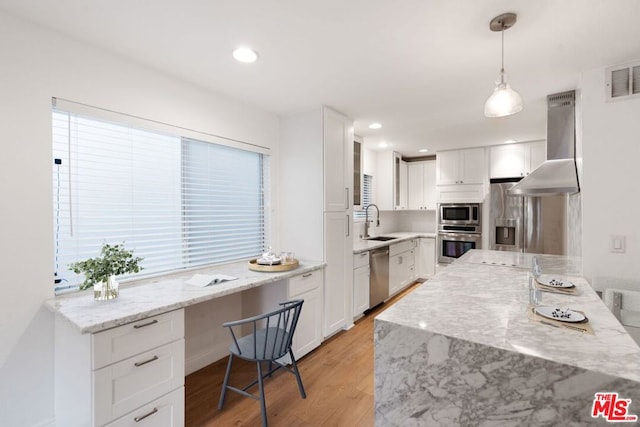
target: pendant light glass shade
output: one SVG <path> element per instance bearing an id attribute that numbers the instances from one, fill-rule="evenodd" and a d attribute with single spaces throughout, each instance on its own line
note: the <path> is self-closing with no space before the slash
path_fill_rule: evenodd
<path id="1" fill-rule="evenodd" d="M 485 103 L 484 114 L 487 117 L 502 117 L 511 115 L 519 112 L 523 109 L 522 97 L 517 91 L 513 90 L 507 82 L 504 70 L 504 31 L 512 27 L 516 21 L 516 15 L 512 13 L 505 13 L 494 18 L 490 23 L 490 27 L 491 31 L 500 31 L 502 40 L 501 49 L 501 64 L 500 77 L 496 84 L 493 92 Z"/>
<path id="2" fill-rule="evenodd" d="M 493 92 L 485 103 L 484 114 L 487 117 L 501 117 L 511 115 L 519 112 L 523 109 L 522 97 L 518 92 L 512 89 L 506 81 L 504 73 L 502 71 L 499 82 L 497 82 Z"/>

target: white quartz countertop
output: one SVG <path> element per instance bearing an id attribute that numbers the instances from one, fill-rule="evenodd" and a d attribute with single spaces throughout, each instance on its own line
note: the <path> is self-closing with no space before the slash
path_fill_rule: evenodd
<path id="1" fill-rule="evenodd" d="M 436 233 L 420 232 L 394 232 L 390 233 L 383 233 L 382 236 L 394 237 L 394 240 L 385 241 L 381 241 L 361 239 L 354 239 L 354 244 L 353 253 L 356 254 L 379 248 L 384 247 L 407 240 L 423 237 L 430 238 L 436 238 Z"/>
<path id="2" fill-rule="evenodd" d="M 94 333 L 148 317 L 267 284 L 323 268 L 325 264 L 321 262 L 301 261 L 296 269 L 284 272 L 257 272 L 248 269 L 247 260 L 214 267 L 178 273 L 157 278 L 141 280 L 128 285 L 121 286 L 118 299 L 106 301 L 94 301 L 92 290 L 70 295 L 58 296 L 46 301 L 45 305 L 52 311 L 68 321 L 83 333 Z M 184 284 L 195 274 L 223 274 L 235 277 L 238 279 L 202 287 Z"/>
<path id="3" fill-rule="evenodd" d="M 376 317 L 378 320 L 515 352 L 614 376 L 640 381 L 640 348 L 597 295 L 586 280 L 580 276 L 582 268 L 580 259 L 549 255 L 537 255 L 544 274 L 550 273 L 568 277 L 576 286 L 579 292 L 577 296 L 542 293 L 542 305 L 565 307 L 585 312 L 595 335 L 557 328 L 530 321 L 526 315 L 529 306 L 528 287 L 529 266 L 533 255 L 481 250 L 471 250 L 397 303 Z"/>

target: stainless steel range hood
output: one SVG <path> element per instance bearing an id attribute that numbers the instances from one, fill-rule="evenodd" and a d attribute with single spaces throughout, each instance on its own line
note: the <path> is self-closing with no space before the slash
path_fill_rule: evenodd
<path id="1" fill-rule="evenodd" d="M 536 196 L 544 196 L 580 192 L 575 159 L 575 90 L 547 96 L 548 111 L 547 118 L 547 160 L 527 176 L 520 181 L 509 191 L 509 195 Z"/>

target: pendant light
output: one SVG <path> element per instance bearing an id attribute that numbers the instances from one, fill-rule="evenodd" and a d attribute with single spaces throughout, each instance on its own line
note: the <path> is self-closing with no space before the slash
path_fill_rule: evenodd
<path id="1" fill-rule="evenodd" d="M 517 91 L 513 90 L 507 82 L 506 75 L 504 71 L 504 31 L 512 27 L 516 22 L 516 14 L 512 13 L 506 13 L 498 16 L 491 20 L 490 25 L 490 29 L 495 32 L 500 31 L 502 36 L 502 56 L 501 69 L 499 79 L 493 92 L 485 103 L 484 114 L 487 117 L 501 117 L 511 115 L 520 112 L 523 108 L 521 95 Z"/>

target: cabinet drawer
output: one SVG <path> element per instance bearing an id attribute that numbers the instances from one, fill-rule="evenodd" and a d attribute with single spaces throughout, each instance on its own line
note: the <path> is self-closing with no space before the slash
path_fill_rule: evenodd
<path id="1" fill-rule="evenodd" d="M 408 251 L 413 249 L 414 247 L 414 243 L 412 240 L 408 240 L 398 243 L 394 244 L 390 246 L 390 254 L 389 252 L 390 257 L 391 257 L 400 253 Z"/>
<path id="2" fill-rule="evenodd" d="M 293 277 L 289 279 L 289 297 L 292 298 L 303 293 L 316 288 L 322 287 L 323 281 L 323 277 L 322 270 L 318 270 L 309 272 Z"/>
<path id="3" fill-rule="evenodd" d="M 98 369 L 113 363 L 184 337 L 184 310 L 182 309 L 147 318 L 98 333 L 92 335 L 93 345 L 92 370 Z"/>
<path id="4" fill-rule="evenodd" d="M 107 425 L 107 427 L 184 427 L 184 387 L 182 387 L 152 402 L 137 409 L 115 421 Z"/>
<path id="5" fill-rule="evenodd" d="M 93 377 L 95 392 L 94 398 L 95 424 L 102 425 L 122 416 L 184 385 L 184 338 L 172 343 L 135 356 L 95 371 Z"/>
<path id="6" fill-rule="evenodd" d="M 366 252 L 359 253 L 353 255 L 353 268 L 355 269 L 361 267 L 370 265 L 369 264 L 369 253 L 368 251 Z"/>

